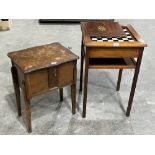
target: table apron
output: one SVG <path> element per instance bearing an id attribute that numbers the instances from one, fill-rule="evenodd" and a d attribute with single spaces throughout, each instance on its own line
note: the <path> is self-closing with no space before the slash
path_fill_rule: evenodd
<path id="1" fill-rule="evenodd" d="M 63 88 L 64 86 L 71 85 L 73 82 L 73 74 L 75 66 L 75 62 L 70 62 L 61 65 L 49 68 L 47 68 L 39 70 L 29 73 L 25 75 L 25 79 L 26 87 L 28 91 L 28 97 L 31 98 L 34 96 L 38 95 L 49 90 L 57 88 Z"/>
<path id="2" fill-rule="evenodd" d="M 106 58 L 112 57 L 110 58 L 125 57 L 129 58 L 132 57 L 137 58 L 139 56 L 140 48 L 98 48 L 94 47 L 96 48 L 87 48 L 86 51 L 89 58 L 104 58 L 108 57 Z"/>

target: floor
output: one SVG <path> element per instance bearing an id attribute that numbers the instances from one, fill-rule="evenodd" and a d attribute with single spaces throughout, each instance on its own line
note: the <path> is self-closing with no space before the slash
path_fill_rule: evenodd
<path id="1" fill-rule="evenodd" d="M 64 94 L 64 102 L 59 102 L 59 91 L 53 91 L 37 97 L 32 100 L 32 122 L 33 132 L 30 134 L 57 135 L 88 135 L 114 135 L 155 134 L 155 67 L 154 63 L 155 57 L 155 51 L 154 53 L 155 46 L 154 42 L 155 38 L 155 20 L 117 20 L 121 23 L 126 24 L 132 24 L 142 36 L 148 46 L 145 50 L 138 82 L 130 118 L 125 118 L 125 112 L 130 91 L 133 74 L 133 70 L 125 70 L 123 73 L 123 77 L 120 92 L 115 92 L 118 73 L 118 70 L 91 70 L 89 76 L 87 114 L 87 116 L 84 120 L 81 116 L 82 112 L 82 94 L 79 93 L 79 71 L 80 65 L 78 60 L 77 91 L 77 101 L 78 105 L 76 114 L 72 116 L 71 111 L 70 88 L 66 86 Z M 16 108 L 15 99 L 10 70 L 11 63 L 7 55 L 8 52 L 43 44 L 54 42 L 59 42 L 68 47 L 75 53 L 80 56 L 81 31 L 79 25 L 58 25 L 54 24 L 40 25 L 37 20 L 12 20 L 12 26 L 10 31 L 0 32 L 0 79 L 0 135 L 23 135 L 28 134 L 25 125 L 24 104 L 22 98 L 22 117 L 18 118 Z"/>

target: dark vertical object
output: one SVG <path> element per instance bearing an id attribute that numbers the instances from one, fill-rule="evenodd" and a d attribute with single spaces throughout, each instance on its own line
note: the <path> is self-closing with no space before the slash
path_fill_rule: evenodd
<path id="1" fill-rule="evenodd" d="M 31 118 L 31 110 L 30 99 L 28 99 L 27 94 L 26 87 L 25 86 L 25 82 L 24 81 L 22 82 L 23 86 L 23 92 L 25 104 L 25 111 L 26 115 L 27 127 L 28 132 L 31 133 L 32 131 Z"/>
<path id="2" fill-rule="evenodd" d="M 63 88 L 61 88 L 59 89 L 60 95 L 60 102 L 64 101 L 63 100 Z"/>
<path id="3" fill-rule="evenodd" d="M 18 116 L 21 116 L 21 110 L 20 95 L 20 90 L 19 86 L 18 75 L 16 74 L 18 74 L 16 69 L 13 65 L 11 68 L 11 70 L 12 76 L 14 88 L 16 98 L 16 102 L 17 106 Z"/>
<path id="4" fill-rule="evenodd" d="M 80 74 L 80 90 L 79 88 L 80 92 L 82 91 L 83 83 L 83 69 L 84 57 L 84 53 L 83 55 L 84 50 L 83 41 L 81 43 L 81 61 Z"/>
<path id="5" fill-rule="evenodd" d="M 120 90 L 120 86 L 122 75 L 122 73 L 123 69 L 120 69 L 119 72 L 118 81 L 117 82 L 117 86 L 116 90 L 119 91 Z"/>
<path id="6" fill-rule="evenodd" d="M 75 114 L 76 112 L 76 86 L 77 72 L 77 64 L 76 66 L 77 62 L 74 63 L 73 77 L 73 84 L 71 86 L 71 92 L 72 106 L 72 114 Z"/>
<path id="7" fill-rule="evenodd" d="M 131 109 L 134 96 L 135 91 L 138 78 L 140 68 L 141 64 L 142 56 L 143 56 L 143 52 L 144 48 L 143 47 L 139 53 L 139 56 L 137 60 L 135 71 L 133 79 L 133 81 L 130 94 L 128 105 L 126 115 L 128 118 L 130 115 L 130 113 Z"/>
<path id="8" fill-rule="evenodd" d="M 88 81 L 88 69 L 89 63 L 88 52 L 86 52 L 85 59 L 85 67 L 84 80 L 84 88 L 83 101 L 83 118 L 87 117 L 86 116 L 86 109 L 87 95 Z"/>

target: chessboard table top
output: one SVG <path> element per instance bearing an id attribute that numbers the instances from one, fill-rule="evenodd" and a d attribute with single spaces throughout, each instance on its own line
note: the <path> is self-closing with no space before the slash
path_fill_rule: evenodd
<path id="1" fill-rule="evenodd" d="M 103 22 L 81 22 L 81 26 L 83 42 L 85 46 L 90 47 L 146 47 L 147 45 L 142 39 L 141 37 L 131 25 L 124 26 L 119 24 L 120 23 L 114 22 L 105 21 Z"/>

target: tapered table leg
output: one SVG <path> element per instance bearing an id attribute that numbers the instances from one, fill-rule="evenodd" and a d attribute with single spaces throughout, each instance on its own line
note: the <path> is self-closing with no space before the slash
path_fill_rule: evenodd
<path id="1" fill-rule="evenodd" d="M 12 65 L 11 70 L 12 76 L 14 88 L 14 90 L 16 98 L 16 102 L 17 106 L 18 116 L 21 116 L 21 108 L 20 95 L 20 91 L 18 77 L 17 71 L 15 67 L 13 66 Z"/>
<path id="2" fill-rule="evenodd" d="M 74 65 L 73 78 L 73 84 L 71 86 L 71 92 L 72 106 L 72 114 L 75 114 L 76 112 L 76 86 L 77 72 L 77 64 L 76 66 L 77 62 L 75 62 Z"/>
<path id="3" fill-rule="evenodd" d="M 120 86 L 122 75 L 122 73 L 123 69 L 120 69 L 119 72 L 118 78 L 116 91 L 119 91 L 120 90 Z"/>
<path id="4" fill-rule="evenodd" d="M 88 59 L 87 54 L 86 52 L 85 61 L 85 68 L 84 81 L 84 88 L 83 101 L 83 118 L 87 117 L 86 116 L 86 109 L 87 95 L 88 79 L 88 75 L 89 63 L 89 57 Z"/>
<path id="5" fill-rule="evenodd" d="M 143 54 L 143 48 L 142 51 L 141 50 L 137 61 L 134 75 L 133 80 L 133 81 L 132 85 L 129 99 L 128 104 L 127 111 L 126 112 L 126 116 L 129 117 L 130 115 L 130 113 L 131 109 L 134 96 L 137 82 L 140 68 L 142 58 Z"/>
<path id="6" fill-rule="evenodd" d="M 83 69 L 84 57 L 83 50 L 84 46 L 83 48 L 83 41 L 81 44 L 81 61 L 80 74 L 80 87 L 79 91 L 81 92 L 82 91 L 83 81 Z"/>
<path id="7" fill-rule="evenodd" d="M 27 129 L 30 134 L 32 131 L 31 118 L 31 110 L 30 99 L 27 98 L 27 94 L 25 84 L 23 81 L 23 92 L 25 104 L 25 111 L 26 115 Z"/>
<path id="8" fill-rule="evenodd" d="M 75 114 L 76 112 L 76 84 L 72 84 L 74 85 L 71 85 L 71 93 L 72 107 L 72 114 Z"/>
<path id="9" fill-rule="evenodd" d="M 59 89 L 60 95 L 60 102 L 64 101 L 63 100 L 63 88 L 61 88 Z"/>

